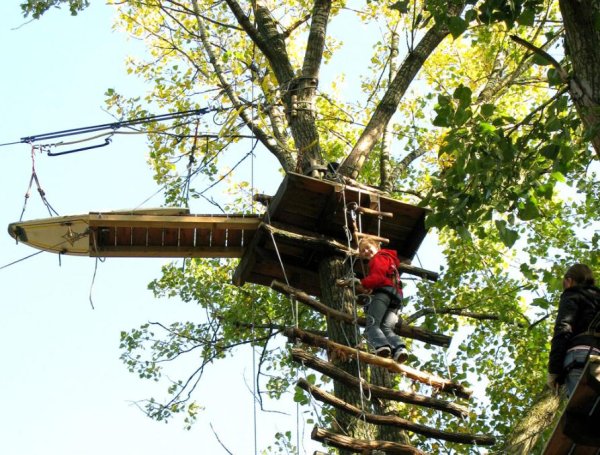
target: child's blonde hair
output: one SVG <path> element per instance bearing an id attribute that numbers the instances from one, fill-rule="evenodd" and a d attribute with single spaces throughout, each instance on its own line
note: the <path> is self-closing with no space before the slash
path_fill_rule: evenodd
<path id="1" fill-rule="evenodd" d="M 363 238 L 359 240 L 358 244 L 358 248 L 359 250 L 367 246 L 373 246 L 378 249 L 380 249 L 380 242 L 370 238 Z"/>

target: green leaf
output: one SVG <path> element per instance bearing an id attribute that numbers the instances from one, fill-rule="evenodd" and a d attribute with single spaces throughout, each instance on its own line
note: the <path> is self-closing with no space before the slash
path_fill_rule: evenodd
<path id="1" fill-rule="evenodd" d="M 495 109 L 495 105 L 491 104 L 483 104 L 480 109 L 481 114 L 485 117 L 489 117 L 494 114 Z"/>
<path id="2" fill-rule="evenodd" d="M 548 81 L 550 86 L 562 85 L 563 83 L 562 79 L 559 74 L 557 70 L 553 67 L 552 67 L 548 69 L 547 74 Z"/>
<path id="3" fill-rule="evenodd" d="M 400 0 L 402 1 L 397 1 L 389 6 L 390 9 L 399 11 L 399 12 L 404 14 L 409 12 L 408 11 L 408 0 Z"/>
<path id="4" fill-rule="evenodd" d="M 534 26 L 535 12 L 533 9 L 525 9 L 517 18 L 516 20 L 518 24 L 525 26 Z"/>
<path id="5" fill-rule="evenodd" d="M 448 28 L 454 39 L 458 38 L 467 28 L 468 24 L 465 20 L 457 16 L 453 16 L 448 19 Z"/>
<path id="6" fill-rule="evenodd" d="M 495 223 L 500 238 L 506 247 L 511 248 L 518 239 L 519 235 L 517 231 L 508 228 L 506 221 L 502 220 L 496 220 Z"/>
<path id="7" fill-rule="evenodd" d="M 487 133 L 495 133 L 497 129 L 496 128 L 496 127 L 489 123 L 483 122 L 481 122 L 480 121 L 479 126 L 482 132 Z"/>
<path id="8" fill-rule="evenodd" d="M 540 150 L 540 154 L 546 158 L 552 160 L 556 159 L 559 153 L 560 149 L 559 145 L 553 144 L 549 144 L 545 146 Z"/>
<path id="9" fill-rule="evenodd" d="M 453 94 L 453 98 L 458 99 L 460 106 L 465 107 L 471 105 L 471 99 L 472 93 L 471 89 L 465 86 L 461 85 L 456 88 Z"/>
<path id="10" fill-rule="evenodd" d="M 519 216 L 522 220 L 527 221 L 535 219 L 539 217 L 540 215 L 539 209 L 537 203 L 533 197 L 529 196 L 525 201 L 519 208 Z"/>

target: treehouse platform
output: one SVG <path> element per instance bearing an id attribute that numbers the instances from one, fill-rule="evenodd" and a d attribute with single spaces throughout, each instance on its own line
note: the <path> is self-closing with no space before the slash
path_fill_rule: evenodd
<path id="1" fill-rule="evenodd" d="M 591 356 L 584 370 L 582 376 L 550 438 L 543 453 L 545 455 L 600 455 L 600 356 Z"/>
<path id="2" fill-rule="evenodd" d="M 255 234 L 261 219 L 254 215 L 190 215 L 188 209 L 174 208 L 161 208 L 159 209 L 106 212 L 92 212 L 88 214 L 40 219 L 31 221 L 12 223 L 8 226 L 9 234 L 18 241 L 39 249 L 62 254 L 98 257 L 223 257 L 234 258 L 241 257 Z"/>
<path id="3" fill-rule="evenodd" d="M 234 284 L 239 285 L 249 282 L 269 286 L 273 280 L 286 281 L 292 286 L 302 289 L 312 295 L 320 295 L 318 267 L 322 258 L 333 253 L 346 254 L 357 246 L 349 247 L 349 234 L 354 241 L 359 237 L 370 236 L 381 240 L 385 248 L 397 250 L 400 256 L 413 259 L 426 234 L 424 220 L 428 210 L 401 202 L 373 188 L 326 180 L 322 180 L 294 173 L 288 173 L 274 196 L 263 202 L 268 206 L 261 225 L 246 251 L 233 277 Z M 285 275 L 282 267 L 281 263 L 285 264 Z"/>

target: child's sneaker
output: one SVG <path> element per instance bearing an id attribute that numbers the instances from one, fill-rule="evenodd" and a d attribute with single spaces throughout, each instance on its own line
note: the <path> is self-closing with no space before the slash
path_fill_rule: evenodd
<path id="1" fill-rule="evenodd" d="M 375 349 L 375 353 L 377 356 L 389 358 L 391 355 L 391 350 L 390 346 L 386 345 L 379 347 Z"/>
<path id="2" fill-rule="evenodd" d="M 408 358 L 408 353 L 407 349 L 403 346 L 398 346 L 400 347 L 396 348 L 393 354 L 393 360 L 399 363 L 405 363 Z"/>

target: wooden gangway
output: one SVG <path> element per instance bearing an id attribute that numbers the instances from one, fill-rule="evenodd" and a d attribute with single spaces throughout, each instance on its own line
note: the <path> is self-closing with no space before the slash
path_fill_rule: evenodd
<path id="1" fill-rule="evenodd" d="M 217 257 L 234 258 L 241 257 L 255 234 L 261 219 L 256 215 L 189 215 L 189 210 L 180 208 L 159 208 L 138 210 L 106 212 L 92 212 L 82 215 L 55 217 L 22 222 L 11 223 L 8 227 L 9 234 L 17 241 L 39 249 L 61 254 L 100 257 Z"/>

